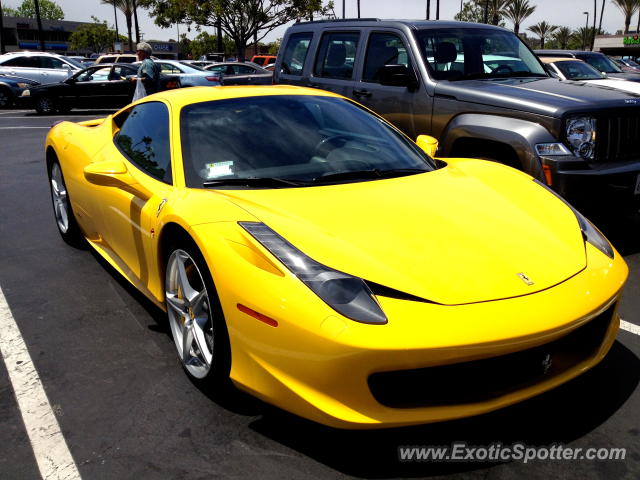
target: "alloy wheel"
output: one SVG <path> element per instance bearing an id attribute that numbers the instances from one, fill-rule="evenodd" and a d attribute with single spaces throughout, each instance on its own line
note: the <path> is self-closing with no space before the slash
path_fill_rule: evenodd
<path id="1" fill-rule="evenodd" d="M 67 206 L 67 193 L 61 171 L 58 163 L 53 163 L 51 170 L 51 180 L 50 178 L 54 213 L 58 227 L 63 234 L 68 232 L 69 227 L 69 212 Z"/>
<path id="2" fill-rule="evenodd" d="M 212 367 L 214 351 L 214 337 L 212 313 L 209 297 L 201 274 L 196 263 L 189 253 L 181 249 L 176 249 L 169 258 L 166 271 L 165 290 L 167 310 L 170 326 L 178 354 L 185 368 L 193 377 L 201 379 L 207 376 Z"/>

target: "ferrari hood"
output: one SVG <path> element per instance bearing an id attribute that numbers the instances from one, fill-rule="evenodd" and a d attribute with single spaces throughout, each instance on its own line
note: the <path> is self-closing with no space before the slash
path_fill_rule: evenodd
<path id="1" fill-rule="evenodd" d="M 529 177 L 496 164 L 472 160 L 455 160 L 447 167 L 427 173 L 397 178 L 327 186 L 261 190 L 217 190 L 231 201 L 270 227 L 310 257 L 330 267 L 375 283 L 434 302 L 450 305 L 486 301 L 530 294 L 560 283 L 586 267 L 586 257 L 584 243 L 575 215 L 564 203 L 539 186 Z"/>

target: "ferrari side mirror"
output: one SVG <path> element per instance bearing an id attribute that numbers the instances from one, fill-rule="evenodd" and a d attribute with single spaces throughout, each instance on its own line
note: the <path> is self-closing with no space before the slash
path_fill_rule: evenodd
<path id="1" fill-rule="evenodd" d="M 426 135 L 419 135 L 416 140 L 416 143 L 420 149 L 424 151 L 431 158 L 435 157 L 438 147 L 438 141 L 436 138 Z"/>
<path id="2" fill-rule="evenodd" d="M 123 190 L 145 200 L 152 196 L 151 192 L 142 185 L 138 183 L 134 177 L 129 173 L 124 162 L 117 160 L 108 160 L 106 161 L 91 163 L 84 168 L 84 177 L 91 184 L 108 187 L 115 187 Z"/>

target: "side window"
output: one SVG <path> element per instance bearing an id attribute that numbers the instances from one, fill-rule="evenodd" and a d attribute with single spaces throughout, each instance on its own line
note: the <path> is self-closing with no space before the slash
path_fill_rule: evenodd
<path id="1" fill-rule="evenodd" d="M 219 73 L 223 72 L 226 70 L 226 66 L 224 65 L 218 65 L 207 69 L 207 70 Z"/>
<path id="2" fill-rule="evenodd" d="M 170 64 L 162 63 L 160 63 L 161 73 L 166 74 L 178 74 L 183 72 L 178 68 Z"/>
<path id="3" fill-rule="evenodd" d="M 100 63 L 111 63 L 115 62 L 117 57 L 113 56 L 106 56 L 108 57 L 103 57 L 100 61 Z"/>
<path id="4" fill-rule="evenodd" d="M 383 66 L 388 65 L 401 65 L 410 66 L 407 50 L 403 42 L 397 35 L 389 33 L 372 33 L 369 38 L 369 42 L 367 47 L 364 70 L 362 77 L 362 81 L 379 83 L 380 71 Z"/>
<path id="5" fill-rule="evenodd" d="M 169 114 L 166 106 L 159 102 L 146 102 L 138 105 L 132 109 L 122 124 L 115 141 L 124 155 L 139 168 L 150 175 L 168 184 L 172 184 L 171 169 L 171 162 L 169 136 Z"/>
<path id="6" fill-rule="evenodd" d="M 283 55 L 282 67 L 282 72 L 286 74 L 297 75 L 302 75 L 304 64 L 313 35 L 312 33 L 297 33 L 290 36 Z"/>
<path id="7" fill-rule="evenodd" d="M 39 66 L 37 58 L 34 56 L 21 56 L 12 58 L 2 64 L 5 66 L 20 67 L 38 68 Z"/>
<path id="8" fill-rule="evenodd" d="M 55 69 L 62 69 L 64 64 L 60 59 L 52 57 L 43 56 L 39 57 L 40 63 L 40 68 Z"/>
<path id="9" fill-rule="evenodd" d="M 238 66 L 234 66 L 234 71 L 235 70 L 237 74 L 243 75 L 247 74 L 251 74 L 255 73 L 255 69 L 249 66 L 245 65 L 236 65 Z"/>
<path id="10" fill-rule="evenodd" d="M 352 77 L 356 53 L 359 37 L 359 33 L 327 33 L 322 38 L 315 65 L 314 74 L 319 77 L 349 79 Z"/>
<path id="11" fill-rule="evenodd" d="M 127 77 L 135 76 L 137 72 L 134 68 L 117 65 L 114 66 L 109 78 L 111 80 L 123 80 L 129 78 Z"/>

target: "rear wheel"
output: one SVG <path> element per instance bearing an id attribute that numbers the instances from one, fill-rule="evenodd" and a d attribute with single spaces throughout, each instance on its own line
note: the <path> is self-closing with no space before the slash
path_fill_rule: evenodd
<path id="1" fill-rule="evenodd" d="M 170 249 L 166 264 L 165 287 L 165 295 L 168 319 L 178 356 L 185 370 L 194 380 L 219 389 L 221 393 L 228 390 L 230 384 L 229 375 L 231 359 L 228 335 L 222 309 L 212 279 L 205 261 L 196 245 L 192 241 L 185 239 L 176 246 Z"/>
<path id="2" fill-rule="evenodd" d="M 10 107 L 13 103 L 13 96 L 10 91 L 6 88 L 4 87 L 0 87 L 0 108 L 6 108 Z"/>
<path id="3" fill-rule="evenodd" d="M 37 98 L 35 102 L 35 110 L 40 114 L 50 114 L 55 112 L 55 106 L 53 101 L 50 97 L 46 96 L 42 96 Z"/>
<path id="4" fill-rule="evenodd" d="M 49 169 L 49 176 L 54 215 L 59 232 L 65 242 L 73 246 L 77 247 L 81 245 L 83 240 L 82 234 L 73 214 L 67 190 L 59 163 L 57 160 L 51 162 Z"/>

